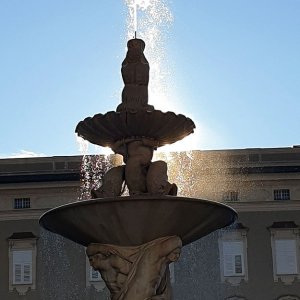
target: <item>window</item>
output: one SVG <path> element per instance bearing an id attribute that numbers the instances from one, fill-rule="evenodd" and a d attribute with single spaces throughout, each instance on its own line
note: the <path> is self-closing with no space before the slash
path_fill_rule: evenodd
<path id="1" fill-rule="evenodd" d="M 220 263 L 221 279 L 223 282 L 227 282 L 233 285 L 238 285 L 242 280 L 246 281 L 248 280 L 247 255 L 247 229 L 242 224 L 238 223 L 232 229 L 228 230 L 224 230 L 220 231 L 219 242 Z"/>
<path id="2" fill-rule="evenodd" d="M 223 249 L 224 271 L 224 276 L 239 276 L 244 275 L 244 267 L 243 246 L 243 242 L 241 239 L 240 241 L 236 240 L 234 241 L 223 241 L 222 245 Z"/>
<path id="3" fill-rule="evenodd" d="M 275 283 L 279 279 L 286 284 L 290 284 L 296 279 L 300 279 L 300 258 L 299 254 L 300 240 L 300 231 L 298 226 L 293 222 L 274 222 L 272 226 L 269 229 L 271 233 L 271 243 L 273 262 L 273 275 Z"/>
<path id="4" fill-rule="evenodd" d="M 224 193 L 223 198 L 224 201 L 236 201 L 240 200 L 238 198 L 238 192 L 236 191 L 228 191 Z"/>
<path id="5" fill-rule="evenodd" d="M 32 250 L 13 250 L 12 252 L 13 264 L 13 284 L 31 284 L 32 282 Z"/>
<path id="6" fill-rule="evenodd" d="M 298 274 L 297 257 L 296 239 L 275 239 L 274 244 L 275 242 L 275 248 L 276 270 L 276 274 L 279 275 L 294 274 Z"/>
<path id="7" fill-rule="evenodd" d="M 290 200 L 290 190 L 288 189 L 278 189 L 274 190 L 274 200 Z"/>
<path id="8" fill-rule="evenodd" d="M 15 198 L 14 201 L 14 209 L 21 209 L 30 208 L 30 198 Z"/>
<path id="9" fill-rule="evenodd" d="M 15 233 L 8 239 L 9 243 L 9 290 L 11 291 L 15 290 L 21 295 L 25 295 L 28 289 L 35 290 L 36 286 L 36 244 L 37 238 L 30 232 L 21 232 L 19 233 Z"/>
<path id="10" fill-rule="evenodd" d="M 100 273 L 96 270 L 94 270 L 91 266 L 90 266 L 89 270 L 90 268 L 89 280 L 92 281 L 98 281 L 102 280 Z"/>

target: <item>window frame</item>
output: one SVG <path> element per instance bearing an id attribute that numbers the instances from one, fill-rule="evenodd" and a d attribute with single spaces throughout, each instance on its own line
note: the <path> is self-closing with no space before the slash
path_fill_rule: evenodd
<path id="1" fill-rule="evenodd" d="M 245 275 L 245 271 L 244 252 L 244 244 L 242 240 L 235 239 L 237 240 L 223 240 L 222 243 L 223 250 L 222 248 L 223 256 L 223 273 L 224 277 L 230 277 L 243 276 Z M 241 244 L 242 249 L 236 253 L 235 254 L 231 253 L 225 253 L 225 244 L 235 244 L 233 243 L 237 244 L 237 243 Z M 231 272 L 228 271 L 228 268 L 226 268 L 226 263 L 227 265 L 228 261 L 226 261 L 226 256 L 230 256 L 228 255 L 232 256 L 233 260 L 230 263 L 233 265 L 231 266 L 233 271 Z M 237 272 L 236 257 L 240 257 L 241 268 L 241 272 Z"/>
<path id="2" fill-rule="evenodd" d="M 240 228 L 225 230 L 220 230 L 219 235 L 218 243 L 219 247 L 220 267 L 221 282 L 225 283 L 226 282 L 234 286 L 238 286 L 242 281 L 248 282 L 248 269 L 247 246 L 247 235 L 248 229 L 242 226 Z M 240 274 L 236 273 L 231 275 L 226 275 L 225 265 L 225 261 L 224 244 L 232 242 L 241 242 L 242 244 L 241 259 L 242 257 L 242 273 Z"/>
<path id="3" fill-rule="evenodd" d="M 89 271 L 89 281 L 93 282 L 97 282 L 102 280 L 102 279 L 101 275 L 99 271 L 95 270 L 90 266 Z M 95 274 L 98 276 L 94 277 L 94 275 Z"/>
<path id="4" fill-rule="evenodd" d="M 31 201 L 30 197 L 20 197 L 18 198 L 14 198 L 13 207 L 13 209 L 17 210 L 22 209 L 30 209 L 31 207 Z"/>
<path id="5" fill-rule="evenodd" d="M 8 240 L 9 245 L 8 249 L 9 267 L 9 291 L 13 291 L 15 290 L 21 295 L 26 295 L 27 291 L 36 289 L 36 267 L 37 245 L 37 238 L 31 232 L 29 235 L 31 237 L 19 238 L 14 238 L 14 233 Z M 14 253 L 20 252 L 22 251 L 30 251 L 31 258 L 30 277 L 30 282 L 26 282 L 24 279 L 19 282 L 15 282 L 15 265 L 16 265 L 14 257 Z M 25 261 L 24 263 L 19 263 L 25 265 L 26 263 Z M 24 274 L 24 265 L 23 267 L 23 276 Z M 22 266 L 21 268 L 21 275 L 22 273 Z"/>
<path id="6" fill-rule="evenodd" d="M 32 284 L 32 270 L 33 260 L 32 262 L 33 256 L 33 250 L 31 249 L 17 249 L 19 250 L 14 249 L 13 251 L 12 249 L 12 266 L 13 278 L 12 282 L 14 285 L 23 284 Z M 28 282 L 25 278 L 26 277 L 25 272 L 25 267 L 29 265 L 29 278 Z M 16 266 L 20 266 L 20 280 L 16 280 L 17 275 L 16 272 Z M 23 261 L 16 261 L 18 262 L 15 261 L 20 259 L 17 256 L 17 253 L 22 256 L 28 256 L 30 257 L 29 261 L 28 259 L 21 259 Z"/>
<path id="7" fill-rule="evenodd" d="M 273 200 L 276 201 L 287 201 L 291 200 L 291 194 L 290 189 L 286 188 L 283 188 L 279 189 L 274 189 L 273 192 Z"/>
<path id="8" fill-rule="evenodd" d="M 223 201 L 228 202 L 236 202 L 240 201 L 240 192 L 237 190 L 229 190 L 223 193 L 223 198 L 222 196 Z"/>
<path id="9" fill-rule="evenodd" d="M 290 228 L 285 228 L 269 227 L 271 238 L 271 248 L 272 254 L 273 270 L 273 274 L 274 282 L 280 281 L 287 285 L 292 284 L 296 279 L 300 280 L 300 227 Z M 291 240 L 295 241 L 296 268 L 297 272 L 289 273 L 282 273 L 278 272 L 278 268 L 277 264 L 278 260 L 278 253 L 276 247 L 276 241 L 282 241 L 285 240 Z"/>

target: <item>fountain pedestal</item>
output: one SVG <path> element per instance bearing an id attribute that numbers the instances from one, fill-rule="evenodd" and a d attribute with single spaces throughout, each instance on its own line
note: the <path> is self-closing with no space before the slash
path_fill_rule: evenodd
<path id="1" fill-rule="evenodd" d="M 182 245 L 181 239 L 176 236 L 169 236 L 156 239 L 150 242 L 137 246 L 128 247 L 105 244 L 90 244 L 87 249 L 86 252 L 92 267 L 100 272 L 111 294 L 111 299 L 116 300 L 162 299 L 171 300 L 171 289 L 169 269 L 169 264 L 178 260 Z"/>

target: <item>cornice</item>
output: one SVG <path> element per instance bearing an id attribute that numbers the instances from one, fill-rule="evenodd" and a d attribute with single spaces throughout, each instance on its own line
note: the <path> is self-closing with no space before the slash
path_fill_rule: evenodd
<path id="1" fill-rule="evenodd" d="M 227 204 L 233 208 L 238 212 L 253 212 L 260 211 L 258 212 L 287 211 L 291 211 L 300 210 L 300 200 L 290 200 L 288 201 L 262 201 L 240 202 L 226 202 L 226 205 Z"/>
<path id="2" fill-rule="evenodd" d="M 77 172 L 59 173 L 48 173 L 23 174 L 19 174 L 1 175 L 0 173 L 0 184 L 12 184 L 28 182 L 31 183 L 33 182 L 38 183 L 48 182 L 61 181 L 80 181 L 80 172 L 75 171 Z"/>
<path id="3" fill-rule="evenodd" d="M 9 221 L 28 220 L 38 220 L 43 213 L 52 208 L 45 208 L 43 209 L 36 209 L 16 210 L 12 210 L 0 211 L 0 222 L 3 221 Z"/>
<path id="4" fill-rule="evenodd" d="M 287 211 L 296 211 L 300 210 L 300 200 L 292 200 L 288 201 L 262 201 L 240 202 L 227 202 L 225 203 L 235 209 L 238 213 L 241 212 L 264 212 Z M 25 220 L 39 220 L 40 216 L 51 208 L 38 209 L 12 210 L 0 211 L 0 221 Z"/>

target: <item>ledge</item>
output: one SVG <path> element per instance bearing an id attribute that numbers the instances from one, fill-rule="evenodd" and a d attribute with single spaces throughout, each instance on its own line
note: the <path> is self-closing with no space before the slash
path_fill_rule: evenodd
<path id="1" fill-rule="evenodd" d="M 38 220 L 42 214 L 52 208 L 45 208 L 43 209 L 26 209 L 17 211 L 13 210 L 4 211 L 0 211 L 0 222 L 2 221 L 23 220 L 27 220 L 34 219 Z"/>
<path id="2" fill-rule="evenodd" d="M 68 173 L 58 173 L 36 174 L 30 174 L 8 175 L 0 175 L 0 184 L 14 183 L 35 182 L 43 182 L 64 181 L 80 181 L 80 173 L 78 172 L 72 172 Z"/>
<path id="3" fill-rule="evenodd" d="M 242 212 L 269 211 L 289 211 L 300 210 L 300 200 L 286 200 L 284 201 L 262 201 L 240 202 L 224 202 L 228 205 L 229 205 L 233 208 L 238 212 Z"/>

